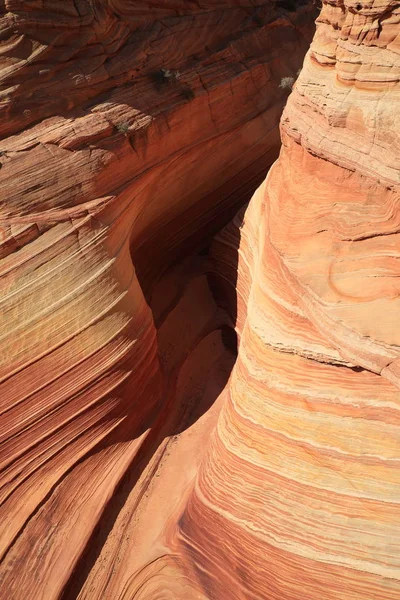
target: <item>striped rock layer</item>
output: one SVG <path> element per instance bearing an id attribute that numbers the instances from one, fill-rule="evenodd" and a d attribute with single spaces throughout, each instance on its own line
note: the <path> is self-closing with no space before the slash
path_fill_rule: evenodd
<path id="1" fill-rule="evenodd" d="M 276 124 L 286 96 L 280 78 L 295 76 L 310 33 L 310 8 L 290 12 L 278 4 L 204 1 L 82 1 L 68 2 L 3 2 L 1 94 L 2 285 L 1 340 L 1 598 L 187 600 L 398 600 L 400 593 L 400 477 L 398 283 L 399 242 L 399 53 L 400 10 L 396 2 L 325 3 L 317 22 L 317 32 L 281 120 L 281 155 L 247 207 L 215 239 L 210 256 L 186 256 L 207 240 L 245 198 L 274 158 L 278 145 Z M 235 343 L 228 325 L 235 322 L 240 352 L 231 373 Z M 179 257 L 185 259 L 158 277 Z"/>
<path id="2" fill-rule="evenodd" d="M 326 2 L 317 21 L 317 31 L 281 120 L 282 153 L 246 209 L 216 239 L 213 250 L 223 298 L 230 297 L 240 339 L 239 351 L 220 416 L 173 538 L 176 550 L 185 557 L 187 570 L 210 599 L 263 600 L 394 600 L 400 597 L 400 255 L 400 7 L 396 2 Z"/>
<path id="3" fill-rule="evenodd" d="M 10 600 L 170 598 L 204 598 L 206 593 L 186 569 L 185 561 L 166 544 L 197 471 L 223 401 L 213 402 L 225 386 L 233 363 L 228 318 L 209 292 L 207 256 L 190 259 L 189 253 L 205 245 L 249 197 L 280 150 L 278 123 L 288 92 L 280 86 L 281 79 L 297 74 L 313 32 L 313 7 L 287 3 L 238 0 L 134 0 L 4 0 L 0 2 L 0 287 L 0 598 Z M 186 259 L 158 282 L 160 275 L 181 256 Z"/>

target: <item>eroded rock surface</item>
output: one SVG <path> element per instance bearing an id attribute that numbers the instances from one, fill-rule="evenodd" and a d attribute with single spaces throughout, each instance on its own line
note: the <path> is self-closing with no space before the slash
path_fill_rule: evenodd
<path id="1" fill-rule="evenodd" d="M 325 4 L 317 21 L 317 32 L 282 118 L 282 149 L 279 159 L 243 214 L 231 223 L 213 245 L 223 293 L 237 299 L 237 326 L 241 340 L 226 399 L 193 488 L 179 522 L 174 543 L 187 561 L 187 568 L 210 598 L 296 600 L 324 598 L 331 600 L 394 600 L 400 596 L 400 399 L 399 260 L 400 256 L 399 209 L 400 138 L 399 121 L 400 65 L 400 6 L 396 3 L 337 3 Z M 231 249 L 239 245 L 238 257 Z"/>
<path id="2" fill-rule="evenodd" d="M 400 566 L 399 289 L 399 172 L 400 8 L 395 2 L 325 3 L 317 22 L 317 31 L 281 121 L 282 149 L 279 159 L 246 208 L 213 241 L 210 253 L 189 254 L 203 245 L 249 194 L 279 149 L 276 124 L 287 93 L 279 85 L 282 77 L 296 77 L 311 29 L 310 7 L 290 12 L 276 4 L 229 2 L 105 2 L 6 2 L 3 20 L 2 122 L 2 329 L 1 566 L 0 598 L 76 599 L 327 600 L 397 600 L 400 594 Z M 234 324 L 238 338 L 238 359 L 232 329 Z"/>
<path id="3" fill-rule="evenodd" d="M 225 386 L 235 357 L 228 316 L 215 302 L 209 288 L 207 256 L 187 260 L 158 280 L 170 265 L 205 245 L 252 193 L 279 151 L 278 121 L 288 93 L 280 85 L 281 78 L 297 74 L 313 32 L 313 9 L 309 6 L 287 7 L 271 2 L 59 0 L 26 1 L 1 1 L 0 83 L 1 363 L 0 596 L 11 600 L 70 598 L 199 598 L 207 594 L 187 572 L 181 557 L 170 549 L 178 517 L 199 466 L 223 400 L 213 403 Z M 160 471 L 170 454 L 165 476 Z"/>

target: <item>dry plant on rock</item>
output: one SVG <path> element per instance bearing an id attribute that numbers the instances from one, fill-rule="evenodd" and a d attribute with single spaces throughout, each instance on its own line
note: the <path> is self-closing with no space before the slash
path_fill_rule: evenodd
<path id="1" fill-rule="evenodd" d="M 295 81 L 294 77 L 293 77 L 287 76 L 289 77 L 283 77 L 281 80 L 279 87 L 283 89 L 289 89 L 291 90 Z"/>

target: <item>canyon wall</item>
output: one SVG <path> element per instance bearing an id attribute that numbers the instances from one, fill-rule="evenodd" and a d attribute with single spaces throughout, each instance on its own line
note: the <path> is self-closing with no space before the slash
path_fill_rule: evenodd
<path id="1" fill-rule="evenodd" d="M 399 280 L 400 237 L 399 222 L 400 180 L 400 8 L 397 2 L 326 2 L 317 21 L 317 31 L 281 120 L 282 149 L 279 157 L 243 215 L 239 215 L 216 239 L 213 249 L 222 292 L 237 301 L 232 307 L 240 339 L 239 352 L 219 419 L 175 533 L 176 549 L 186 557 L 188 571 L 210 599 L 320 600 L 394 600 L 400 596 L 400 379 Z"/>
<path id="2" fill-rule="evenodd" d="M 202 248 L 249 197 L 280 150 L 278 123 L 288 92 L 279 85 L 283 77 L 295 77 L 313 35 L 313 7 L 274 2 L 218 1 L 37 0 L 0 2 L 0 215 L 1 235 L 0 400 L 1 406 L 0 597 L 10 599 L 98 598 L 163 597 L 202 597 L 177 556 L 167 549 L 162 523 L 174 523 L 172 514 L 191 485 L 221 403 L 210 406 L 226 384 L 234 355 L 226 349 L 230 319 L 216 304 L 207 284 L 208 258 L 200 255 L 158 279 L 178 259 Z M 175 456 L 169 476 L 158 477 L 167 454 Z M 153 565 L 147 594 L 141 580 L 145 564 Z M 154 504 L 139 517 L 152 485 Z"/>
<path id="3" fill-rule="evenodd" d="M 0 159 L 2 244 L 1 249 L 1 562 L 0 596 L 8 599 L 239 600 L 396 600 L 400 594 L 400 473 L 398 292 L 400 155 L 398 99 L 400 94 L 400 8 L 396 2 L 331 2 L 323 4 L 315 36 L 281 118 L 281 155 L 249 203 L 214 239 L 209 253 L 201 251 L 262 180 L 279 149 L 278 121 L 287 97 L 282 78 L 296 78 L 312 34 L 313 8 L 284 2 L 136 1 L 19 2 L 2 2 Z"/>

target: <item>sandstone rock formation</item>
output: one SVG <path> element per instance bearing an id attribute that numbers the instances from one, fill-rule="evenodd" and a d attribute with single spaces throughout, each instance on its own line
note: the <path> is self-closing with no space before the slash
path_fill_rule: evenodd
<path id="1" fill-rule="evenodd" d="M 283 5 L 226 1 L 80 1 L 74 2 L 5 2 L 3 22 L 1 217 L 3 228 L 1 341 L 2 345 L 1 598 L 185 600 L 397 600 L 400 594 L 400 472 L 398 294 L 400 153 L 397 101 L 400 88 L 400 7 L 395 2 L 325 3 L 317 22 L 317 31 L 281 120 L 282 150 L 267 178 L 250 201 L 213 241 L 210 253 L 195 254 L 244 200 L 274 157 L 278 145 L 276 125 L 286 94 L 279 86 L 282 77 L 295 77 L 311 30 L 311 8 L 305 6 L 289 13 Z M 239 337 L 237 361 L 232 326 Z"/>
<path id="2" fill-rule="evenodd" d="M 188 257 L 206 244 L 248 198 L 279 152 L 278 121 L 288 93 L 279 86 L 282 77 L 296 75 L 313 32 L 313 9 L 308 5 L 285 8 L 281 2 L 92 0 L 1 1 L 0 90 L 1 357 L 0 598 L 17 599 L 169 597 L 199 598 L 203 593 L 166 541 L 175 533 L 177 512 L 194 479 L 222 401 L 212 403 L 226 384 L 233 361 L 227 315 L 216 303 L 207 284 L 208 256 Z M 180 257 L 188 258 L 159 278 Z"/>
<path id="3" fill-rule="evenodd" d="M 321 598 L 332 600 L 394 600 L 400 597 L 400 336 L 399 221 L 400 181 L 400 6 L 396 3 L 337 3 L 325 4 L 317 21 L 317 32 L 282 118 L 282 149 L 279 159 L 241 217 L 231 223 L 215 242 L 216 269 L 220 274 L 222 295 L 233 285 L 237 295 L 237 325 L 241 338 L 238 357 L 218 422 L 178 525 L 175 550 L 186 557 L 187 570 L 210 598 L 294 600 Z M 239 259 L 232 251 L 240 236 Z"/>

